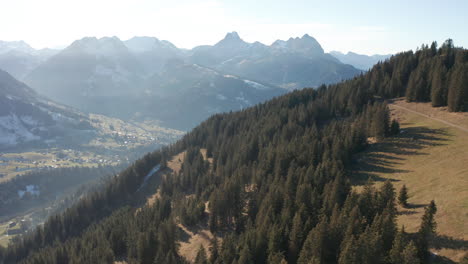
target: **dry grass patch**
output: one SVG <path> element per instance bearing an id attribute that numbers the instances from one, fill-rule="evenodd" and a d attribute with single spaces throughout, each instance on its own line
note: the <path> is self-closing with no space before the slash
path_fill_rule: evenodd
<path id="1" fill-rule="evenodd" d="M 211 241 L 214 237 L 213 233 L 206 228 L 206 226 L 193 228 L 188 228 L 181 224 L 178 224 L 178 226 L 181 230 L 183 234 L 182 239 L 179 243 L 179 248 L 178 253 L 185 258 L 189 262 L 193 263 L 200 248 L 200 246 L 203 246 L 209 258 L 210 254 L 209 248 Z M 217 237 L 220 246 L 221 242 L 220 237 Z"/>
<path id="2" fill-rule="evenodd" d="M 202 148 L 201 150 L 200 148 L 200 153 L 201 153 L 205 161 L 207 161 L 211 164 L 213 164 L 213 159 L 212 157 L 208 157 L 207 153 L 207 149 Z"/>
<path id="3" fill-rule="evenodd" d="M 435 200 L 438 210 L 436 216 L 438 237 L 435 242 L 436 247 L 432 251 L 438 254 L 449 258 L 454 261 L 459 261 L 468 248 L 468 132 L 430 118 L 433 116 L 451 122 L 456 122 L 456 125 L 468 128 L 468 113 L 449 113 L 442 108 L 431 108 L 429 104 L 412 104 L 399 100 L 389 106 L 392 111 L 392 117 L 399 119 L 403 132 L 398 136 L 373 145 L 358 157 L 358 163 L 356 168 L 359 174 L 361 183 L 370 178 L 374 179 L 378 185 L 388 179 L 392 180 L 397 192 L 404 183 L 409 189 L 409 201 L 410 205 L 408 209 L 400 208 L 400 214 L 398 218 L 398 225 L 404 225 L 407 231 L 416 232 L 419 227 L 424 208 L 431 200 Z M 425 116 L 410 112 L 397 106 L 401 106 L 423 113 Z"/>
<path id="4" fill-rule="evenodd" d="M 171 169 L 174 174 L 179 174 L 186 155 L 186 151 L 184 151 L 180 153 L 174 156 L 173 156 L 171 160 L 167 162 L 167 166 L 170 170 Z"/>

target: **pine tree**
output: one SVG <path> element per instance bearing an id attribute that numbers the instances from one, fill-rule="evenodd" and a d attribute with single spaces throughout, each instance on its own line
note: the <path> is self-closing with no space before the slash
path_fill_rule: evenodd
<path id="1" fill-rule="evenodd" d="M 219 256 L 218 241 L 216 237 L 215 236 L 210 240 L 211 244 L 209 249 L 210 253 L 210 263 L 216 263 L 217 260 Z"/>
<path id="2" fill-rule="evenodd" d="M 437 224 L 435 221 L 434 217 L 437 211 L 437 208 L 435 203 L 433 199 L 425 209 L 425 212 L 422 218 L 422 222 L 419 231 L 419 233 L 431 234 L 435 234 L 436 230 Z"/>
<path id="3" fill-rule="evenodd" d="M 338 264 L 361 264 L 359 263 L 358 252 L 358 248 L 357 241 L 353 238 L 355 237 L 351 235 L 347 240 L 343 241 L 343 243 L 342 247 L 338 261 Z"/>
<path id="4" fill-rule="evenodd" d="M 398 135 L 400 132 L 400 126 L 398 121 L 394 119 L 393 119 L 391 123 L 390 130 L 391 135 Z"/>
<path id="5" fill-rule="evenodd" d="M 154 233 L 151 231 L 152 232 L 143 233 L 141 234 L 137 245 L 139 262 L 143 264 L 146 263 L 150 263 L 154 260 L 155 256 L 156 240 Z"/>
<path id="6" fill-rule="evenodd" d="M 392 210 L 395 206 L 395 190 L 390 180 L 386 180 L 382 186 L 381 185 L 379 196 L 379 206 L 378 206 L 382 211 L 387 208 Z"/>
<path id="7" fill-rule="evenodd" d="M 405 208 L 408 206 L 408 191 L 406 185 L 403 185 L 400 190 L 398 197 L 398 200 L 399 204 Z"/>
<path id="8" fill-rule="evenodd" d="M 418 66 L 411 74 L 408 84 L 406 92 L 406 100 L 410 102 L 419 101 L 430 101 L 430 84 L 428 79 L 429 67 L 430 67 L 429 60 L 423 60 Z"/>
<path id="9" fill-rule="evenodd" d="M 393 242 L 392 248 L 389 253 L 390 261 L 392 264 L 396 264 L 403 263 L 403 258 L 402 253 L 405 247 L 406 243 L 405 238 L 406 234 L 403 226 L 401 230 L 401 231 L 397 233 Z"/>
<path id="10" fill-rule="evenodd" d="M 468 67 L 466 64 L 460 65 L 455 63 L 455 71 L 451 75 L 451 79 L 449 87 L 448 96 L 448 110 L 452 112 L 463 111 L 468 110 Z"/>
<path id="11" fill-rule="evenodd" d="M 281 229 L 277 226 L 276 225 L 270 230 L 269 234 L 268 243 L 268 251 L 270 254 L 276 252 L 280 251 L 282 246 L 283 239 L 283 235 Z"/>
<path id="12" fill-rule="evenodd" d="M 447 105 L 447 94 L 448 92 L 446 84 L 446 79 L 447 71 L 442 61 L 440 59 L 435 66 L 432 73 L 431 90 L 431 102 L 433 107 L 436 107 L 443 106 Z"/>
<path id="13" fill-rule="evenodd" d="M 270 264 L 286 264 L 288 263 L 285 258 L 283 253 L 277 252 L 275 253 L 270 253 L 268 257 L 267 263 Z"/>
<path id="14" fill-rule="evenodd" d="M 424 215 L 423 215 L 420 228 L 417 234 L 417 244 L 418 254 L 419 258 L 426 260 L 429 256 L 429 252 L 430 242 L 432 238 L 436 231 L 436 223 L 434 217 L 437 210 L 434 200 L 431 201 L 431 202 L 425 209 Z"/>
<path id="15" fill-rule="evenodd" d="M 245 245 L 240 254 L 240 255 L 239 259 L 237 263 L 240 264 L 254 264 L 251 253 L 249 249 L 248 245 Z"/>
<path id="16" fill-rule="evenodd" d="M 418 257 L 418 253 L 417 248 L 414 243 L 414 242 L 411 241 L 405 248 L 401 254 L 402 264 L 421 264 L 421 260 Z"/>
<path id="17" fill-rule="evenodd" d="M 314 263 L 323 263 L 326 256 L 326 251 L 327 227 L 328 225 L 325 219 L 322 219 L 320 223 L 314 228 L 310 231 L 308 235 L 300 252 L 299 258 L 297 263 L 304 264 L 308 264 L 312 259 Z"/>
<path id="18" fill-rule="evenodd" d="M 289 262 L 292 263 L 296 262 L 297 259 L 300 251 L 300 249 L 304 239 L 303 234 L 304 230 L 303 227 L 303 223 L 301 218 L 300 213 L 296 213 L 293 219 L 292 230 L 291 230 L 289 239 L 288 252 Z"/>
<path id="19" fill-rule="evenodd" d="M 195 259 L 194 264 L 208 264 L 208 261 L 205 249 L 204 248 L 201 244 Z"/>

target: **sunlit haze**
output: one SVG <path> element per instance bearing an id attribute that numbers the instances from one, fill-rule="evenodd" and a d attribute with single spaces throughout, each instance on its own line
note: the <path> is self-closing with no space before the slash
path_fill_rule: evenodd
<path id="1" fill-rule="evenodd" d="M 301 36 L 307 33 L 317 39 L 326 51 L 336 50 L 344 52 L 351 51 L 366 54 L 385 54 L 415 48 L 421 44 L 435 40 L 440 43 L 449 37 L 454 39 L 456 46 L 468 46 L 468 35 L 466 30 L 468 5 L 466 1 L 387 1 L 317 1 L 303 0 L 286 2 L 273 0 L 265 1 L 229 1 L 213 0 L 209 1 L 99 0 L 85 0 L 75 1 L 53 0 L 34 1 L 30 0 L 3 1 L 0 11 L 0 40 L 23 40 L 36 48 L 53 47 L 63 47 L 75 40 L 87 36 L 116 36 L 124 40 L 136 36 L 152 36 L 170 41 L 180 48 L 191 48 L 198 45 L 215 43 L 231 31 L 236 31 L 247 42 L 259 41 L 268 45 L 277 39 Z"/>

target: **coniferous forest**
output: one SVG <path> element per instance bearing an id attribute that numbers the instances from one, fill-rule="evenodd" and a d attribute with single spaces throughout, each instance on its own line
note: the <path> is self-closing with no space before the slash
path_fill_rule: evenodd
<path id="1" fill-rule="evenodd" d="M 432 102 L 432 106 L 447 106 L 450 111 L 468 111 L 468 51 L 455 47 L 449 39 L 438 49 L 436 44 L 396 55 L 356 78 L 334 85 L 296 91 L 261 104 L 238 112 L 214 115 L 194 129 L 175 144 L 146 155 L 128 168 L 112 178 L 102 190 L 92 193 L 64 212 L 51 218 L 34 232 L 29 233 L 6 249 L 0 249 L 0 257 L 4 263 L 112 263 L 123 260 L 129 263 L 186 263 L 178 253 L 178 222 L 190 227 L 200 223 L 207 223 L 209 229 L 221 238 L 212 240 L 209 252 L 201 248 L 195 263 L 354 263 L 371 264 L 424 263 L 428 261 L 431 236 L 437 230 L 434 218 L 438 206 L 432 201 L 426 209 L 417 234 L 409 234 L 396 224 L 398 196 L 390 181 L 377 188 L 368 183 L 360 193 L 351 190 L 352 168 L 355 154 L 365 149 L 369 138 L 381 140 L 398 132 L 398 123 L 390 118 L 385 99 L 405 96 L 408 101 Z M 144 178 L 159 163 L 163 169 L 172 157 L 185 151 L 186 155 L 180 172 L 161 178 L 159 199 L 151 206 L 143 206 L 146 197 L 138 191 Z M 206 149 L 212 163 L 203 158 L 200 149 Z M 207 201 L 209 214 L 205 212 Z"/>

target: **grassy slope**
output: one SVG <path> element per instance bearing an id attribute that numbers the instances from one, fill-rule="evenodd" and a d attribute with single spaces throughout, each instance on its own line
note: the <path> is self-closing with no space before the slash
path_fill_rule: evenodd
<path id="1" fill-rule="evenodd" d="M 379 182 L 389 179 L 393 180 L 397 192 L 404 183 L 409 188 L 410 200 L 410 209 L 400 208 L 399 225 L 404 225 L 407 231 L 412 232 L 417 231 L 424 208 L 433 198 L 439 208 L 436 216 L 438 235 L 433 252 L 457 262 L 468 249 L 468 132 L 433 119 L 413 113 L 401 108 L 404 107 L 431 117 L 440 119 L 468 129 L 468 113 L 449 113 L 444 109 L 431 108 L 429 104 L 415 103 L 410 104 L 397 99 L 390 107 L 392 111 L 393 118 L 399 119 L 404 132 L 398 136 L 387 141 L 373 145 L 359 158 L 358 169 L 363 180 L 370 176 Z"/>

